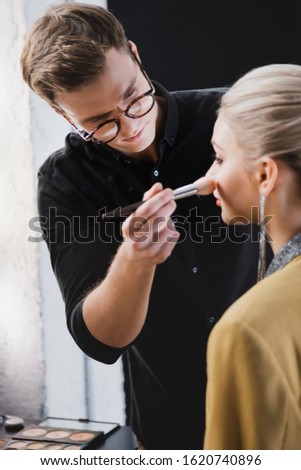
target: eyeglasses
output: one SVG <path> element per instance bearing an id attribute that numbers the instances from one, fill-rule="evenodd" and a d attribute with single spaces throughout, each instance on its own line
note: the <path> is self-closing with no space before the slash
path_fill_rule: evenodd
<path id="1" fill-rule="evenodd" d="M 105 121 L 96 126 L 91 132 L 87 132 L 78 128 L 66 114 L 59 109 L 55 108 L 69 123 L 85 142 L 92 141 L 98 143 L 108 143 L 115 139 L 121 128 L 120 117 L 125 116 L 133 119 L 137 119 L 144 116 L 150 112 L 154 106 L 155 103 L 154 88 L 150 80 L 139 61 L 136 57 L 134 53 L 131 54 L 138 65 L 140 70 L 150 86 L 150 90 L 139 96 L 129 103 L 126 109 L 120 114 L 114 118 Z"/>

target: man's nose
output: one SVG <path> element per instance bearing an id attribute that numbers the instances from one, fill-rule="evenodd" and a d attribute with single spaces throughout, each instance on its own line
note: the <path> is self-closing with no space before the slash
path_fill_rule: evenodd
<path id="1" fill-rule="evenodd" d="M 121 130 L 122 134 L 127 136 L 130 137 L 134 136 L 137 132 L 139 128 L 139 126 L 138 119 L 134 119 L 129 117 L 124 114 L 120 117 Z"/>

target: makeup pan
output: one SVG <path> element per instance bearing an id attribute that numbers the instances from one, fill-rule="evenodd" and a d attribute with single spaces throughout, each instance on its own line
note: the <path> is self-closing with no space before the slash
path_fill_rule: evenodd
<path id="1" fill-rule="evenodd" d="M 60 443 L 39 442 L 35 441 L 17 440 L 9 440 L 3 449 L 6 450 L 79 450 L 84 448 L 80 445 L 72 445 Z"/>
<path id="2" fill-rule="evenodd" d="M 6 448 L 5 447 L 9 441 L 10 440 L 9 438 L 1 437 L 0 438 L 0 449 Z"/>
<path id="3" fill-rule="evenodd" d="M 11 449 L 33 450 L 62 449 L 70 450 L 85 449 L 95 449 L 104 439 L 105 435 L 103 431 L 88 431 L 73 429 L 47 427 L 43 427 L 36 425 L 26 427 L 21 431 L 14 435 L 9 443 L 4 442 L 2 448 Z"/>
<path id="4" fill-rule="evenodd" d="M 22 432 L 23 437 L 29 438 L 38 437 L 45 435 L 47 432 L 45 429 L 37 427 L 33 427 L 33 428 L 24 429 Z"/>
<path id="5" fill-rule="evenodd" d="M 8 442 L 5 447 L 5 449 L 12 450 L 23 450 L 32 442 L 30 441 L 20 441 L 8 440 Z"/>

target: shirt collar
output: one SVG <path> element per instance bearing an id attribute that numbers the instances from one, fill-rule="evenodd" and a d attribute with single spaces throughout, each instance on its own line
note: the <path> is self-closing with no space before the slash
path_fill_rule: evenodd
<path id="1" fill-rule="evenodd" d="M 273 259 L 266 273 L 266 277 L 284 267 L 291 261 L 296 257 L 301 255 L 301 232 L 297 234 L 283 246 Z"/>
<path id="2" fill-rule="evenodd" d="M 153 84 L 155 88 L 155 95 L 161 96 L 165 99 L 166 107 L 166 111 L 165 122 L 162 136 L 161 138 L 167 145 L 172 146 L 175 142 L 179 124 L 179 113 L 177 105 L 175 98 L 172 93 L 166 90 L 160 83 L 153 81 Z"/>

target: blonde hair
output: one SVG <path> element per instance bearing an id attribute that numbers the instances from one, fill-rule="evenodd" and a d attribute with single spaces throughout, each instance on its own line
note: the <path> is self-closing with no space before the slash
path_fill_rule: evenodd
<path id="1" fill-rule="evenodd" d="M 21 65 L 24 80 L 34 92 L 51 104 L 54 103 L 56 94 L 75 90 L 95 80 L 99 74 L 105 70 L 105 52 L 112 47 L 130 53 L 128 42 L 122 26 L 115 16 L 105 9 L 97 5 L 92 5 L 77 3 L 68 4 L 64 3 L 51 6 L 36 23 L 27 35 L 21 57 Z"/>
<path id="2" fill-rule="evenodd" d="M 267 156 L 283 160 L 297 175 L 299 182 L 301 182 L 301 66 L 292 64 L 272 64 L 253 69 L 238 80 L 222 97 L 219 111 L 235 133 L 239 144 L 246 152 L 250 159 L 255 160 L 263 156 Z"/>

